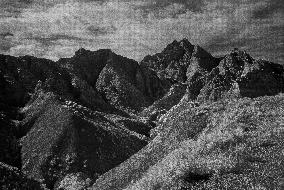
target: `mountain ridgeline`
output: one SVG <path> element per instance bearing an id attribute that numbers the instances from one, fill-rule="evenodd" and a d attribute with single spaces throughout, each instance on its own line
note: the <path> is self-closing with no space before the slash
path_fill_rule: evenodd
<path id="1" fill-rule="evenodd" d="M 240 189 L 256 188 L 273 189 L 284 188 L 284 125 L 284 69 L 282 65 L 263 60 L 256 60 L 243 50 L 235 49 L 228 54 L 218 58 L 214 57 L 200 46 L 191 44 L 187 39 L 170 43 L 161 53 L 146 56 L 140 63 L 116 54 L 108 49 L 93 51 L 79 49 L 72 58 L 62 58 L 55 62 L 51 60 L 29 56 L 15 57 L 8 55 L 0 55 L 0 169 L 0 185 L 2 189 L 45 189 L 68 190 L 75 189 L 112 190 L 135 190 Z"/>

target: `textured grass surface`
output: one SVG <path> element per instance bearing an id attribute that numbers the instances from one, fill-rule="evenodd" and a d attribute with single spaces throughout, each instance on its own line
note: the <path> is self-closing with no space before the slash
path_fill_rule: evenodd
<path id="1" fill-rule="evenodd" d="M 182 106 L 170 115 L 166 123 L 162 124 L 157 135 L 147 146 L 118 167 L 103 175 L 96 183 L 92 189 L 131 189 L 135 190 L 158 189 L 225 189 L 231 188 L 236 189 L 279 189 L 281 185 L 281 181 L 284 176 L 283 172 L 284 150 L 283 138 L 284 136 L 284 95 L 279 95 L 274 97 L 264 97 L 253 99 L 243 99 L 232 101 L 221 101 L 208 105 L 204 105 L 193 109 Z"/>

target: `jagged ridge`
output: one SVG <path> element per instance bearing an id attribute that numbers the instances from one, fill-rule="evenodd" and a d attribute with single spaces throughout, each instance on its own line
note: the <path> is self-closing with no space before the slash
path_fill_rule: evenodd
<path id="1" fill-rule="evenodd" d="M 212 153 L 206 148 L 212 139 L 210 135 L 216 135 L 224 126 L 228 126 L 222 133 L 234 136 L 228 141 L 233 150 L 238 145 L 240 137 L 248 148 L 247 139 L 252 138 L 248 125 L 256 125 L 256 133 L 261 132 L 264 126 L 268 125 L 268 120 L 272 121 L 267 130 L 280 132 L 275 142 L 280 143 L 282 127 L 276 123 L 282 121 L 284 113 L 281 109 L 283 102 L 282 95 L 274 96 L 284 91 L 284 69 L 281 65 L 262 60 L 255 60 L 246 52 L 236 49 L 224 57 L 216 58 L 202 48 L 183 39 L 169 44 L 162 52 L 152 56 L 146 56 L 140 63 L 118 55 L 107 49 L 92 51 L 81 49 L 77 51 L 73 57 L 61 59 L 55 62 L 30 56 L 18 57 L 0 55 L 0 109 L 1 113 L 0 124 L 0 135 L 6 140 L 0 141 L 1 153 L 0 161 L 17 167 L 28 176 L 52 189 L 83 189 L 94 184 L 92 189 L 167 189 L 172 188 L 181 189 L 206 186 L 215 187 L 212 182 L 215 173 L 221 171 L 220 184 L 229 179 L 231 184 L 237 182 L 228 175 L 239 169 L 239 163 L 232 163 L 227 171 L 227 157 L 221 154 L 236 155 L 234 151 L 222 149 L 222 154 Z M 246 116 L 250 106 L 260 109 L 267 108 L 265 112 L 268 116 L 259 117 L 258 111 Z M 217 140 L 212 142 L 218 151 L 223 142 L 221 137 L 216 136 Z M 223 163 L 219 166 L 210 166 L 211 156 Z M 232 119 L 235 123 L 221 125 L 225 116 L 228 120 Z M 278 162 L 283 161 L 274 154 L 274 150 L 268 149 Z M 204 157 L 199 148 L 209 152 L 209 157 Z M 272 96 L 255 99 L 243 99 L 244 97 L 253 98 L 266 95 Z M 244 171 L 254 186 L 250 172 Z M 205 165 L 200 165 L 195 160 L 203 159 Z M 234 130 L 242 130 L 241 138 Z M 186 167 L 175 165 L 175 163 L 185 163 Z M 273 163 L 269 162 L 263 169 L 268 168 Z M 276 169 L 272 176 L 277 175 L 280 170 Z M 242 113 L 238 115 L 230 106 Z M 244 121 L 238 120 L 243 117 L 249 119 Z M 276 188 L 278 183 L 270 181 Z M 264 123 L 258 123 L 258 116 Z M 245 157 L 245 164 L 250 163 Z M 260 170 L 253 168 L 256 173 Z M 238 124 L 244 128 L 237 128 Z M 255 139 L 262 139 L 261 135 Z M 171 164 L 175 167 L 168 168 Z M 217 122 L 214 118 L 220 118 Z M 275 146 L 279 150 L 281 146 Z M 76 182 L 72 183 L 73 178 Z"/>

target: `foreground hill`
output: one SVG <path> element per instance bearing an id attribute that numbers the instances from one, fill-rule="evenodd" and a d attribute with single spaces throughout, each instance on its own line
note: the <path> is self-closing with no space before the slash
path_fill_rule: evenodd
<path id="1" fill-rule="evenodd" d="M 96 182 L 92 189 L 131 189 L 135 190 L 160 189 L 246 189 L 250 188 L 279 189 L 284 186 L 284 156 L 283 152 L 284 148 L 283 144 L 284 132 L 284 95 L 279 95 L 274 97 L 264 97 L 253 99 L 248 98 L 232 101 L 219 101 L 214 103 L 193 108 L 190 102 L 178 105 L 165 119 L 158 128 L 156 137 L 145 147 L 119 166 L 102 175 Z"/>
<path id="2" fill-rule="evenodd" d="M 15 57 L 7 55 L 0 55 L 0 155 L 1 168 L 0 179 L 2 189 L 13 187 L 18 190 L 19 185 L 13 186 L 14 180 L 18 184 L 30 184 L 32 189 L 42 188 L 47 189 L 136 189 L 219 189 L 224 186 L 238 189 L 251 187 L 276 189 L 281 186 L 283 175 L 283 155 L 279 153 L 283 150 L 283 115 L 284 69 L 281 65 L 253 58 L 246 52 L 236 49 L 224 57 L 216 58 L 202 48 L 183 39 L 179 42 L 175 41 L 167 46 L 161 53 L 145 57 L 140 63 L 114 53 L 107 49 L 95 51 L 80 49 L 70 58 L 63 58 L 56 62 L 31 56 Z"/>

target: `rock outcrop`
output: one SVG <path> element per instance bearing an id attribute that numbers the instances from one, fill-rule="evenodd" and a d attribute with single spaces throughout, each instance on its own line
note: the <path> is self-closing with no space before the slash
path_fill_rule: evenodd
<path id="1" fill-rule="evenodd" d="M 167 111 L 177 104 L 178 104 L 181 99 L 184 95 L 186 91 L 186 85 L 184 84 L 174 84 L 166 94 L 160 99 L 156 101 L 150 106 L 143 110 L 140 114 L 140 116 L 145 117 L 150 119 L 150 121 L 157 121 L 161 115 L 165 114 Z"/>
<path id="2" fill-rule="evenodd" d="M 146 67 L 140 66 L 136 61 L 117 55 L 110 50 L 99 50 L 94 52 L 83 49 L 79 49 L 72 58 L 67 58 L 59 60 L 58 63 L 70 73 L 72 77 L 72 84 L 77 92 L 80 100 L 88 106 L 95 106 L 98 108 L 105 108 L 105 110 L 110 108 L 110 103 L 115 109 L 122 110 L 128 113 L 133 113 L 138 111 L 142 108 L 148 106 L 155 100 L 165 93 L 169 87 L 168 83 L 159 79 L 154 72 L 153 72 Z"/>
<path id="3" fill-rule="evenodd" d="M 106 65 L 101 72 L 98 79 L 96 86 L 98 90 L 105 98 L 108 101 L 117 108 L 129 113 L 134 113 L 142 110 L 140 108 L 148 107 L 154 100 L 158 98 L 166 92 L 168 85 L 157 77 L 154 73 L 147 69 L 149 68 L 142 67 L 136 62 L 123 57 L 118 55 L 112 54 L 108 61 Z"/>
<path id="4" fill-rule="evenodd" d="M 14 57 L 6 55 L 0 55 L 0 65 L 1 79 L 2 93 L 2 98 L 6 104 L 17 107 L 22 107 L 28 102 L 31 97 L 38 82 L 41 81 L 44 85 L 45 90 L 50 91 L 56 92 L 58 95 L 67 97 L 68 96 L 72 96 L 69 92 L 70 84 L 68 78 L 68 74 L 63 70 L 57 66 L 55 62 L 45 59 L 41 59 L 30 56 L 18 57 Z"/>
<path id="5" fill-rule="evenodd" d="M 225 98 L 248 97 L 252 98 L 267 95 L 275 95 L 279 93 L 284 91 L 284 70 L 283 66 L 266 61 L 260 60 L 255 60 L 249 55 L 246 52 L 235 49 L 230 54 L 226 56 L 221 60 L 220 64 L 209 73 L 207 75 L 203 75 L 203 81 L 200 85 L 201 89 L 196 99 L 201 102 L 214 101 Z M 196 90 L 194 88 L 195 83 L 199 83 L 198 79 L 197 81 L 193 81 L 193 86 L 189 86 L 189 94 Z"/>
<path id="6" fill-rule="evenodd" d="M 152 56 L 148 55 L 141 61 L 141 65 L 144 65 L 148 67 L 157 72 L 159 77 L 161 78 L 165 78 L 170 80 L 173 82 L 177 81 L 181 82 L 185 82 L 186 80 L 186 72 L 194 47 L 187 39 L 185 39 L 179 42 L 175 41 L 174 41 L 170 44 L 160 53 L 156 54 Z"/>
<path id="7" fill-rule="evenodd" d="M 192 78 L 197 77 L 203 74 L 203 72 L 210 71 L 218 64 L 219 59 L 213 57 L 213 56 L 197 45 L 192 45 L 186 38 L 178 42 L 176 40 L 171 43 L 160 53 L 156 54 L 152 56 L 147 56 L 141 61 L 141 65 L 144 65 L 150 68 L 156 72 L 160 78 L 166 78 L 174 83 L 179 82 L 183 83 L 188 81 L 191 82 Z M 188 68 L 190 64 L 192 68 Z"/>

